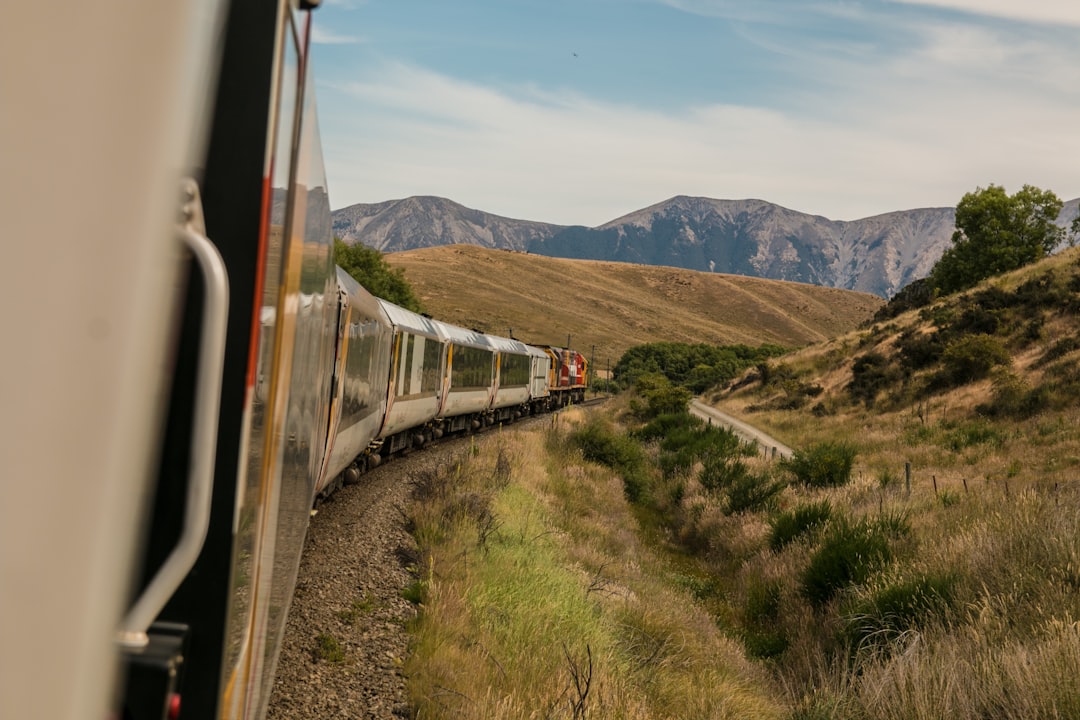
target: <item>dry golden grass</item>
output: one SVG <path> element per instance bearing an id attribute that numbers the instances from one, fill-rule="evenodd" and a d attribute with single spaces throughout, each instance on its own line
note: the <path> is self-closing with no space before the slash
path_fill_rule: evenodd
<path id="1" fill-rule="evenodd" d="M 514 336 L 538 344 L 565 345 L 568 334 L 575 349 L 594 349 L 598 369 L 616 362 L 629 347 L 647 342 L 666 341 L 694 343 L 801 346 L 821 341 L 851 329 L 871 317 L 884 301 L 868 294 L 802 284 L 645 265 L 562 259 L 461 244 L 388 254 L 385 259 L 392 267 L 401 268 L 428 311 L 441 320 L 504 335 L 512 328 Z"/>
<path id="2" fill-rule="evenodd" d="M 822 609 L 812 610 L 800 595 L 799 580 L 818 541 L 809 537 L 775 553 L 761 547 L 745 556 L 731 577 L 733 608 L 747 602 L 748 588 L 769 580 L 780 583 L 784 612 L 779 623 L 791 645 L 774 663 L 800 718 L 843 717 L 890 720 L 925 718 L 1080 718 L 1076 678 L 1080 676 L 1080 507 L 1080 402 L 1075 385 L 1066 385 L 1046 408 L 1029 417 L 984 418 L 975 407 L 994 399 L 995 383 L 1006 377 L 1028 389 L 1072 372 L 1080 360 L 1080 351 L 1066 350 L 1056 365 L 1040 361 L 1057 342 L 1077 336 L 1077 317 L 1065 307 L 1046 309 L 1037 338 L 1027 347 L 1017 339 L 1036 313 L 1029 312 L 998 338 L 1010 349 L 1011 365 L 987 379 L 919 397 L 892 388 L 871 409 L 845 395 L 855 357 L 873 351 L 890 358 L 902 331 L 929 332 L 931 326 L 914 311 L 874 328 L 855 331 L 781 358 L 797 382 L 818 384 L 824 391 L 797 410 L 759 409 L 777 407 L 797 383 L 767 388 L 755 382 L 712 398 L 717 406 L 763 428 L 798 450 L 819 442 L 851 442 L 859 450 L 851 485 L 827 491 L 788 487 L 780 506 L 827 497 L 835 510 L 854 517 L 904 516 L 911 525 L 911 535 L 895 546 L 895 557 L 864 584 L 851 587 Z M 952 589 L 948 609 L 930 614 L 889 642 L 838 652 L 837 637 L 859 617 L 850 615 L 891 589 L 924 578 L 942 579 Z M 1080 251 L 1070 251 L 992 283 L 1008 293 L 1052 270 L 1062 287 L 1080 287 Z M 910 493 L 904 480 L 909 462 L 912 471 Z"/>

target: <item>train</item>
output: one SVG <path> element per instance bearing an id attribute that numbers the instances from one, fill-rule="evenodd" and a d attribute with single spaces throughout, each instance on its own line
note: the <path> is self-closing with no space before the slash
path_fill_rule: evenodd
<path id="1" fill-rule="evenodd" d="M 338 323 L 331 384 L 327 451 L 314 488 L 316 499 L 324 498 L 346 484 L 357 482 L 364 472 L 379 465 L 388 457 L 422 447 L 449 434 L 476 431 L 584 401 L 588 377 L 586 357 L 576 350 L 546 345 L 540 346 L 443 322 L 374 297 L 341 268 L 337 267 Z M 256 392 L 257 403 L 265 390 Z"/>
<path id="2" fill-rule="evenodd" d="M 311 63 L 313 0 L 188 0 L 177 4 L 101 0 L 67 5 L 59 17 L 48 4 L 21 3 L 0 28 L 0 51 L 5 53 L 0 143 L 4 166 L 0 207 L 7 235 L 0 303 L 5 349 L 0 388 L 0 717 L 125 719 L 256 719 L 264 717 L 313 502 L 390 456 L 452 433 L 490 426 L 583 397 L 587 363 L 573 349 L 537 346 L 440 322 L 376 299 L 336 267 Z"/>

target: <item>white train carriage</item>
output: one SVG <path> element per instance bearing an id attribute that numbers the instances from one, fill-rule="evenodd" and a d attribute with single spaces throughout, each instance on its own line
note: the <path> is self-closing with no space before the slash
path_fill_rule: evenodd
<path id="1" fill-rule="evenodd" d="M 530 377 L 529 394 L 530 412 L 534 413 L 546 411 L 549 407 L 551 400 L 549 381 L 551 369 L 551 360 L 549 356 L 543 349 L 530 345 L 526 346 L 530 360 Z"/>
<path id="2" fill-rule="evenodd" d="M 446 368 L 444 372 L 442 398 L 438 420 L 444 431 L 454 432 L 470 428 L 479 430 L 491 405 L 495 388 L 495 360 L 496 350 L 484 334 L 433 320 L 441 336 L 448 343 Z"/>
<path id="3" fill-rule="evenodd" d="M 319 490 L 331 492 L 342 482 L 355 482 L 363 471 L 378 464 L 380 458 L 369 451 L 380 430 L 386 413 L 391 349 L 394 337 L 394 328 L 381 303 L 342 269 L 336 267 L 339 305 L 337 350 L 334 373 L 334 390 L 331 408 L 330 442 L 327 463 Z"/>
<path id="4" fill-rule="evenodd" d="M 383 444 L 383 452 L 387 454 L 422 445 L 443 434 L 441 427 L 433 421 L 440 415 L 449 340 L 442 335 L 436 321 L 400 307 L 384 300 L 378 301 L 392 324 L 394 336 L 385 419 L 378 436 Z"/>
<path id="5" fill-rule="evenodd" d="M 532 359 L 527 346 L 519 341 L 502 337 L 488 335 L 487 339 L 496 351 L 495 363 L 496 371 L 495 388 L 488 422 L 499 422 L 516 419 L 528 412 L 532 377 Z"/>

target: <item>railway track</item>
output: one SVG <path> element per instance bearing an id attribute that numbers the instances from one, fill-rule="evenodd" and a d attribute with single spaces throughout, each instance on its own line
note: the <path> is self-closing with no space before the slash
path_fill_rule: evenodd
<path id="1" fill-rule="evenodd" d="M 415 616 L 416 607 L 402 597 L 402 591 L 415 580 L 416 546 L 403 524 L 403 510 L 411 500 L 411 475 L 442 465 L 469 446 L 470 435 L 440 440 L 419 451 L 398 458 L 363 475 L 359 483 L 345 487 L 320 504 L 308 530 L 267 715 L 268 720 L 322 720 L 350 718 L 361 720 L 391 720 L 410 717 L 402 665 L 408 649 L 407 623 Z M 547 415 L 517 421 L 515 429 L 545 422 Z M 606 398 L 598 398 L 582 404 L 598 404 Z"/>

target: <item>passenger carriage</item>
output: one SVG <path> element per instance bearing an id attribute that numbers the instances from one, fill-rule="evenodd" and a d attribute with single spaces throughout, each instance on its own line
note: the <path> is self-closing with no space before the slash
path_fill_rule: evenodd
<path id="1" fill-rule="evenodd" d="M 488 336 L 488 340 L 496 350 L 496 381 L 489 422 L 502 422 L 517 419 L 528 412 L 529 406 L 532 375 L 532 360 L 527 346 L 519 341 L 497 336 Z"/>
<path id="2" fill-rule="evenodd" d="M 363 471 L 378 464 L 380 458 L 370 452 L 370 445 L 380 432 L 387 407 L 392 345 L 394 341 L 394 328 L 381 302 L 369 293 L 339 266 L 337 272 L 339 307 L 331 416 L 330 449 L 319 492 L 333 491 L 339 482 L 355 482 Z"/>
<path id="3" fill-rule="evenodd" d="M 446 373 L 448 340 L 439 332 L 441 323 L 383 300 L 379 300 L 380 305 L 392 324 L 394 336 L 385 418 L 378 435 L 384 455 L 424 444 L 442 435 L 442 429 L 433 421 L 439 416 L 443 397 L 444 377 Z"/>
<path id="4" fill-rule="evenodd" d="M 467 429 L 480 429 L 493 400 L 495 388 L 495 350 L 486 334 L 435 321 L 436 326 L 448 345 L 447 360 L 439 418 L 442 428 L 449 433 Z"/>

